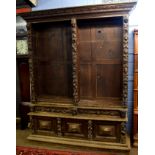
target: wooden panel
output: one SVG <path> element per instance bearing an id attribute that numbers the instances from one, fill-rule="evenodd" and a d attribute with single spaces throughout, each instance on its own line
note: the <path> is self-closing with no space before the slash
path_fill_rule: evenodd
<path id="1" fill-rule="evenodd" d="M 92 86 L 92 66 L 90 65 L 84 64 L 86 65 L 81 65 L 80 68 L 81 68 L 80 73 L 80 94 L 82 98 L 88 98 L 92 97 L 93 93 L 92 95 L 93 91 Z"/>
<path id="2" fill-rule="evenodd" d="M 109 122 L 96 121 L 94 125 L 93 123 L 94 129 L 94 139 L 97 140 L 102 141 L 117 142 L 119 141 L 120 133 L 120 124 L 113 123 Z"/>
<path id="3" fill-rule="evenodd" d="M 57 127 L 56 119 L 52 118 L 45 117 L 41 118 L 43 117 L 36 117 L 35 120 L 36 124 L 35 122 L 36 130 L 35 128 L 35 133 L 43 135 L 54 135 L 58 132 L 57 131 L 56 125 Z"/>
<path id="4" fill-rule="evenodd" d="M 60 21 L 55 23 L 37 24 L 33 26 L 35 31 L 35 38 L 33 38 L 34 43 L 33 46 L 35 50 L 34 51 L 34 56 L 35 80 L 37 87 L 37 92 L 38 96 L 56 96 L 68 98 L 72 97 L 72 68 L 71 41 L 71 30 L 69 22 L 64 22 L 63 25 Z"/>
<path id="5" fill-rule="evenodd" d="M 109 18 L 105 19 L 97 19 L 99 20 L 94 19 L 83 21 L 85 20 L 78 20 L 78 26 L 79 44 L 80 62 L 80 87 L 80 91 L 81 99 L 86 98 L 91 98 L 89 97 L 95 98 L 112 97 L 116 97 L 120 98 L 122 89 L 121 87 L 122 83 L 121 84 L 122 76 L 122 30 L 121 25 L 122 27 L 122 22 L 120 18 Z M 85 66 L 89 66 L 89 70 L 88 68 Z"/>
<path id="6" fill-rule="evenodd" d="M 21 101 L 24 102 L 29 102 L 30 100 L 30 85 L 29 72 L 29 68 L 28 59 L 27 59 L 19 58 L 21 59 L 17 59 L 18 69 L 19 77 L 20 85 Z"/>
<path id="7" fill-rule="evenodd" d="M 98 98 L 103 97 L 120 97 L 121 95 L 122 86 L 121 83 L 121 69 L 120 65 L 98 65 L 96 66 L 97 70 L 96 83 L 97 90 L 97 94 L 96 94 Z"/>
<path id="8" fill-rule="evenodd" d="M 121 38 L 122 32 L 120 27 L 118 25 L 117 28 L 114 24 L 113 26 L 105 25 L 99 26 L 101 27 L 95 26 L 93 25 L 91 30 L 92 42 L 92 50 L 93 58 L 96 60 L 113 59 L 117 59 L 121 60 L 122 51 Z"/>
<path id="9" fill-rule="evenodd" d="M 81 138 L 87 138 L 87 121 L 83 120 L 79 120 L 75 119 L 77 120 L 71 119 L 63 119 L 62 122 L 62 132 L 64 137 L 68 137 Z"/>

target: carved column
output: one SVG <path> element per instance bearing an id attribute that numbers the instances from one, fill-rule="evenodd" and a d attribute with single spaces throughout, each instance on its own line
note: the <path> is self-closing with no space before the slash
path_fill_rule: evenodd
<path id="1" fill-rule="evenodd" d="M 33 60 L 32 55 L 33 57 L 32 50 L 32 24 L 30 23 L 27 24 L 28 34 L 28 44 L 29 58 L 29 65 L 30 79 L 30 92 L 31 96 L 30 94 L 31 98 L 31 102 L 34 103 L 36 100 L 35 89 L 34 80 L 33 65 Z"/>
<path id="2" fill-rule="evenodd" d="M 121 143 L 125 144 L 126 142 L 126 124 L 127 123 L 123 122 L 121 124 L 121 140 L 120 138 L 121 142 Z"/>
<path id="3" fill-rule="evenodd" d="M 127 106 L 128 98 L 128 16 L 124 16 L 123 19 L 123 105 L 126 106 Z"/>
<path id="4" fill-rule="evenodd" d="M 61 118 L 57 118 L 57 132 L 58 136 L 62 136 L 62 133 L 61 130 L 62 132 L 61 127 Z"/>
<path id="5" fill-rule="evenodd" d="M 77 105 L 77 104 L 79 100 L 79 86 L 78 71 L 79 71 L 78 64 L 78 57 L 77 42 L 77 26 L 76 19 L 74 18 L 71 19 L 72 31 L 72 53 L 73 65 L 72 70 L 73 68 L 73 74 L 72 72 L 73 76 L 73 96 L 75 105 Z"/>
<path id="6" fill-rule="evenodd" d="M 88 139 L 92 140 L 93 136 L 93 129 L 92 124 L 92 120 L 89 120 L 88 123 Z"/>

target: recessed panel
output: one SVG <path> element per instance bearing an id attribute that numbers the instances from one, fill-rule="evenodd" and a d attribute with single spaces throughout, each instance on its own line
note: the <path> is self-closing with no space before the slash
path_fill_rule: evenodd
<path id="1" fill-rule="evenodd" d="M 38 98 L 46 97 L 44 96 L 49 96 L 49 98 L 55 97 L 66 98 L 71 98 L 72 96 L 72 56 L 71 35 L 71 30 L 70 23 L 66 21 L 62 22 L 57 22 L 47 23 L 37 24 L 33 26 L 34 30 L 33 47 L 35 50 L 33 51 L 34 63 L 34 75 L 36 87 L 37 94 Z"/>
<path id="2" fill-rule="evenodd" d="M 96 91 L 97 95 L 96 93 L 97 98 L 108 97 L 119 97 L 121 96 L 121 92 L 122 88 L 121 90 L 122 85 L 121 80 L 122 78 L 121 65 L 111 65 L 107 64 L 109 65 L 98 65 L 96 66 L 97 70 L 96 81 L 97 93 Z"/>

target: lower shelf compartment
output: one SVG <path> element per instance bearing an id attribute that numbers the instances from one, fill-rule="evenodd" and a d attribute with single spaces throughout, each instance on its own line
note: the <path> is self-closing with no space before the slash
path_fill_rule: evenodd
<path id="1" fill-rule="evenodd" d="M 95 141 L 91 140 L 84 140 L 68 138 L 58 137 L 50 136 L 46 136 L 33 134 L 31 135 L 30 135 L 26 138 L 29 140 L 39 141 L 44 142 L 56 143 L 57 144 L 68 145 L 84 147 L 93 148 L 104 149 L 108 150 L 125 151 L 129 152 L 130 150 L 130 140 L 128 136 L 126 134 L 126 138 L 127 140 L 125 144 L 118 143 L 102 142 Z"/>

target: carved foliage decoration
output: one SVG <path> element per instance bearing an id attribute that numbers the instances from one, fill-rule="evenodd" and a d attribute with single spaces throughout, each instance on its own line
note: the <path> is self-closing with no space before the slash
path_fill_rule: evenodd
<path id="1" fill-rule="evenodd" d="M 58 136 L 62 136 L 61 127 L 61 118 L 57 118 L 57 132 Z"/>
<path id="2" fill-rule="evenodd" d="M 121 140 L 120 138 L 121 142 L 121 143 L 125 144 L 126 142 L 126 124 L 127 123 L 123 122 L 121 124 Z"/>
<path id="3" fill-rule="evenodd" d="M 92 140 L 93 136 L 93 129 L 92 124 L 92 120 L 88 120 L 88 139 Z"/>
<path id="4" fill-rule="evenodd" d="M 128 16 L 124 16 L 123 19 L 123 105 L 126 106 L 127 106 L 128 98 Z"/>
<path id="5" fill-rule="evenodd" d="M 78 84 L 78 57 L 77 42 L 77 25 L 75 17 L 74 19 L 73 17 L 71 21 L 72 29 L 72 51 L 73 67 L 73 92 L 74 102 L 77 106 L 77 104 L 79 100 L 79 96 L 78 89 L 79 91 Z"/>
<path id="6" fill-rule="evenodd" d="M 30 57 L 29 60 L 29 66 L 30 78 L 30 82 L 31 96 L 31 102 L 35 102 L 36 98 L 35 91 L 34 79 L 33 66 L 32 51 L 32 24 L 30 23 L 27 24 L 28 34 L 28 48 Z"/>

